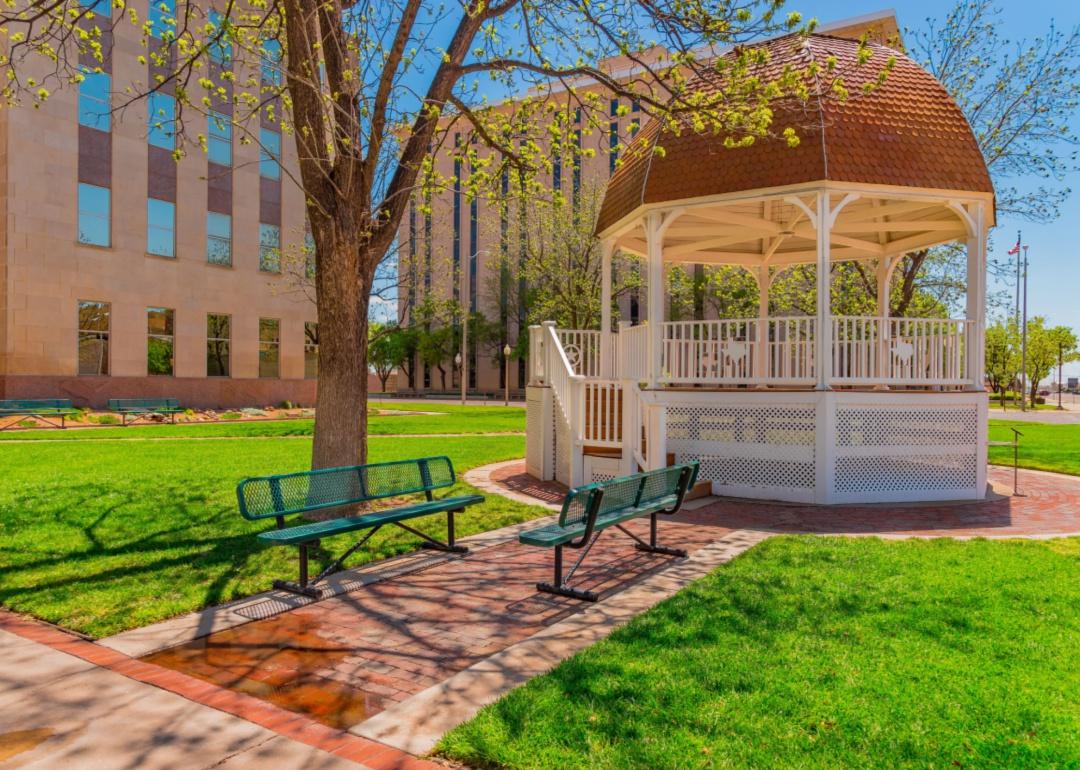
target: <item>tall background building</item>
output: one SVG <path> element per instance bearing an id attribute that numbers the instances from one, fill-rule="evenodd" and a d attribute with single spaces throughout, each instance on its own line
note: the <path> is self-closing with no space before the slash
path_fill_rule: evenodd
<path id="1" fill-rule="evenodd" d="M 120 22 L 108 43 L 124 55 L 106 56 L 100 73 L 88 74 L 81 84 L 57 92 L 38 109 L 0 108 L 0 398 L 70 397 L 78 404 L 101 406 L 110 397 L 176 396 L 184 406 L 215 407 L 314 402 L 318 335 L 315 305 L 288 274 L 282 255 L 302 254 L 306 238 L 303 194 L 287 177 L 294 162 L 292 140 L 269 120 L 254 128 L 259 142 L 241 143 L 229 121 L 229 104 L 220 102 L 221 119 L 184 116 L 188 132 L 207 134 L 209 154 L 194 146 L 179 164 L 173 160 L 176 103 L 168 87 L 115 113 L 125 83 L 151 82 L 154 64 L 137 62 L 139 31 Z M 240 67 L 227 50 L 216 51 L 212 68 Z M 110 13 L 108 1 L 97 3 L 96 13 Z M 263 68 L 264 79 L 278 76 L 272 68 Z"/>
<path id="2" fill-rule="evenodd" d="M 406 371 L 398 372 L 396 386 L 399 392 L 458 392 L 463 368 L 467 372 L 469 392 L 500 393 L 507 381 L 511 390 L 523 393 L 527 381 L 524 357 L 504 360 L 501 350 L 527 335 L 526 326 L 546 319 L 533 317 L 529 307 L 507 308 L 497 289 L 499 272 L 523 253 L 530 203 L 511 193 L 515 178 L 508 172 L 495 182 L 494 195 L 470 196 L 465 188 L 470 171 L 466 162 L 447 150 L 467 140 L 466 128 L 450 126 L 433 158 L 437 177 L 445 182 L 433 193 L 418 193 L 400 227 L 398 318 L 403 325 L 412 323 L 425 299 L 448 300 L 463 304 L 500 326 L 501 335 L 483 345 L 470 345 L 466 355 L 468 366 L 457 368 L 450 350 L 440 365 L 425 364 L 418 353 Z M 580 97 L 572 99 L 558 84 L 553 84 L 550 99 L 571 106 L 572 121 L 568 138 L 584 152 L 552 153 L 551 171 L 539 180 L 549 190 L 559 190 L 567 199 L 602 188 L 617 167 L 619 154 L 647 118 L 636 104 L 606 92 L 597 83 L 583 81 L 572 84 Z M 890 10 L 840 20 L 817 27 L 820 33 L 853 39 L 866 36 L 873 40 L 899 46 L 900 34 L 895 14 Z M 646 317 L 645 292 L 631 289 L 618 296 L 619 319 L 635 323 Z M 613 57 L 599 62 L 599 68 L 618 80 L 634 77 L 636 64 L 625 57 Z M 656 48 L 642 57 L 657 60 L 667 52 Z M 576 106 L 580 100 L 592 105 L 591 114 Z M 586 92 L 600 97 L 587 100 L 580 96 Z M 520 295 L 511 291 L 511 302 Z"/>

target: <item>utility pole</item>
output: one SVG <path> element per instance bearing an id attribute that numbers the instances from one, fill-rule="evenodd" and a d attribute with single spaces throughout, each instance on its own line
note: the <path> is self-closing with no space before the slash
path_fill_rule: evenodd
<path id="1" fill-rule="evenodd" d="M 1023 310 L 1021 331 L 1022 337 L 1022 381 L 1021 404 L 1021 411 L 1026 411 L 1026 405 L 1027 393 L 1028 387 L 1026 366 L 1027 358 L 1027 299 L 1028 277 L 1028 245 L 1023 245 Z"/>
<path id="2" fill-rule="evenodd" d="M 1063 366 L 1063 355 L 1064 345 L 1063 340 L 1059 339 L 1058 344 L 1059 351 L 1058 370 L 1058 399 L 1057 410 L 1063 410 L 1062 400 L 1063 382 L 1062 376 Z"/>

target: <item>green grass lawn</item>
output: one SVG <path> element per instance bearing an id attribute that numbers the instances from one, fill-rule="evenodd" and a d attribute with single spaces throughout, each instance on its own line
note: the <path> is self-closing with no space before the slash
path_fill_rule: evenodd
<path id="1" fill-rule="evenodd" d="M 443 738 L 436 752 L 478 768 L 902 768 L 1077 768 L 1080 758 L 1080 539 L 1039 542 L 887 541 L 851 538 L 778 537 L 765 542 L 544 675 L 516 690 Z"/>
<path id="2" fill-rule="evenodd" d="M 1051 424 L 1020 421 L 990 420 L 989 437 L 991 441 L 1012 441 L 1013 435 L 1009 427 L 1014 427 L 1024 435 L 1020 439 L 1020 467 L 1080 475 L 1080 424 Z M 989 461 L 996 464 L 1013 465 L 1013 450 L 1009 447 L 989 447 Z"/>
<path id="3" fill-rule="evenodd" d="M 0 604 L 99 637 L 268 589 L 274 577 L 296 578 L 296 549 L 261 547 L 254 535 L 273 523 L 257 524 L 244 520 L 237 511 L 235 485 L 244 476 L 305 469 L 310 463 L 310 439 L 251 438 L 226 441 L 72 441 L 0 444 Z M 447 453 L 459 472 L 478 465 L 523 456 L 524 438 L 517 436 L 425 438 L 373 438 L 369 444 L 372 462 Z M 491 497 L 457 518 L 458 535 L 462 536 L 543 515 L 547 511 Z M 415 549 L 420 540 L 395 528 L 386 528 L 348 562 L 351 566 Z M 420 520 L 423 529 L 443 536 L 445 515 Z M 328 550 L 340 552 L 350 539 L 345 535 L 326 540 Z"/>
<path id="4" fill-rule="evenodd" d="M 462 433 L 467 434 L 524 432 L 525 411 L 522 407 L 444 405 L 419 402 L 381 402 L 372 407 L 391 410 L 431 412 L 435 414 L 374 415 L 369 418 L 369 435 L 398 435 Z M 99 427 L 63 430 L 47 429 L 0 432 L 0 440 L 79 440 L 125 438 L 171 438 L 311 436 L 313 432 L 313 419 L 292 419 L 291 420 L 231 421 L 209 423 L 139 424 L 126 427 Z"/>

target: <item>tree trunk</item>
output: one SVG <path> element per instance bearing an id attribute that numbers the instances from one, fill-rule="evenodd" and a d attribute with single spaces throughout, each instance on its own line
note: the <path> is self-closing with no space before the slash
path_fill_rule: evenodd
<path id="1" fill-rule="evenodd" d="M 313 469 L 361 464 L 366 460 L 368 378 L 367 373 L 368 317 L 370 286 L 358 270 L 360 254 L 357 242 L 334 237 L 326 233 L 322 239 L 315 235 L 320 257 L 316 276 L 318 319 L 320 326 L 319 369 L 312 461 Z M 324 247 L 335 252 L 328 258 L 322 257 Z"/>

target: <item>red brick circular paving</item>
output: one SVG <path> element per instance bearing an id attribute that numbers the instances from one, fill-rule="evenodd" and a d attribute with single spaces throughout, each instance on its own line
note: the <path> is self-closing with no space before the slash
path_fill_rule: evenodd
<path id="1" fill-rule="evenodd" d="M 784 533 L 826 533 L 896 537 L 979 537 L 1002 538 L 1080 535 L 1080 477 L 1021 469 L 1019 476 L 1020 496 L 1012 496 L 1013 471 L 1009 468 L 990 466 L 988 476 L 994 492 L 988 500 L 955 503 L 862 505 L 858 506 L 820 506 L 723 499 L 693 512 L 720 527 Z M 532 496 L 546 502 L 560 497 L 559 492 L 565 488 L 551 482 L 540 482 L 527 475 L 523 461 L 492 468 L 491 479 L 507 489 Z"/>

